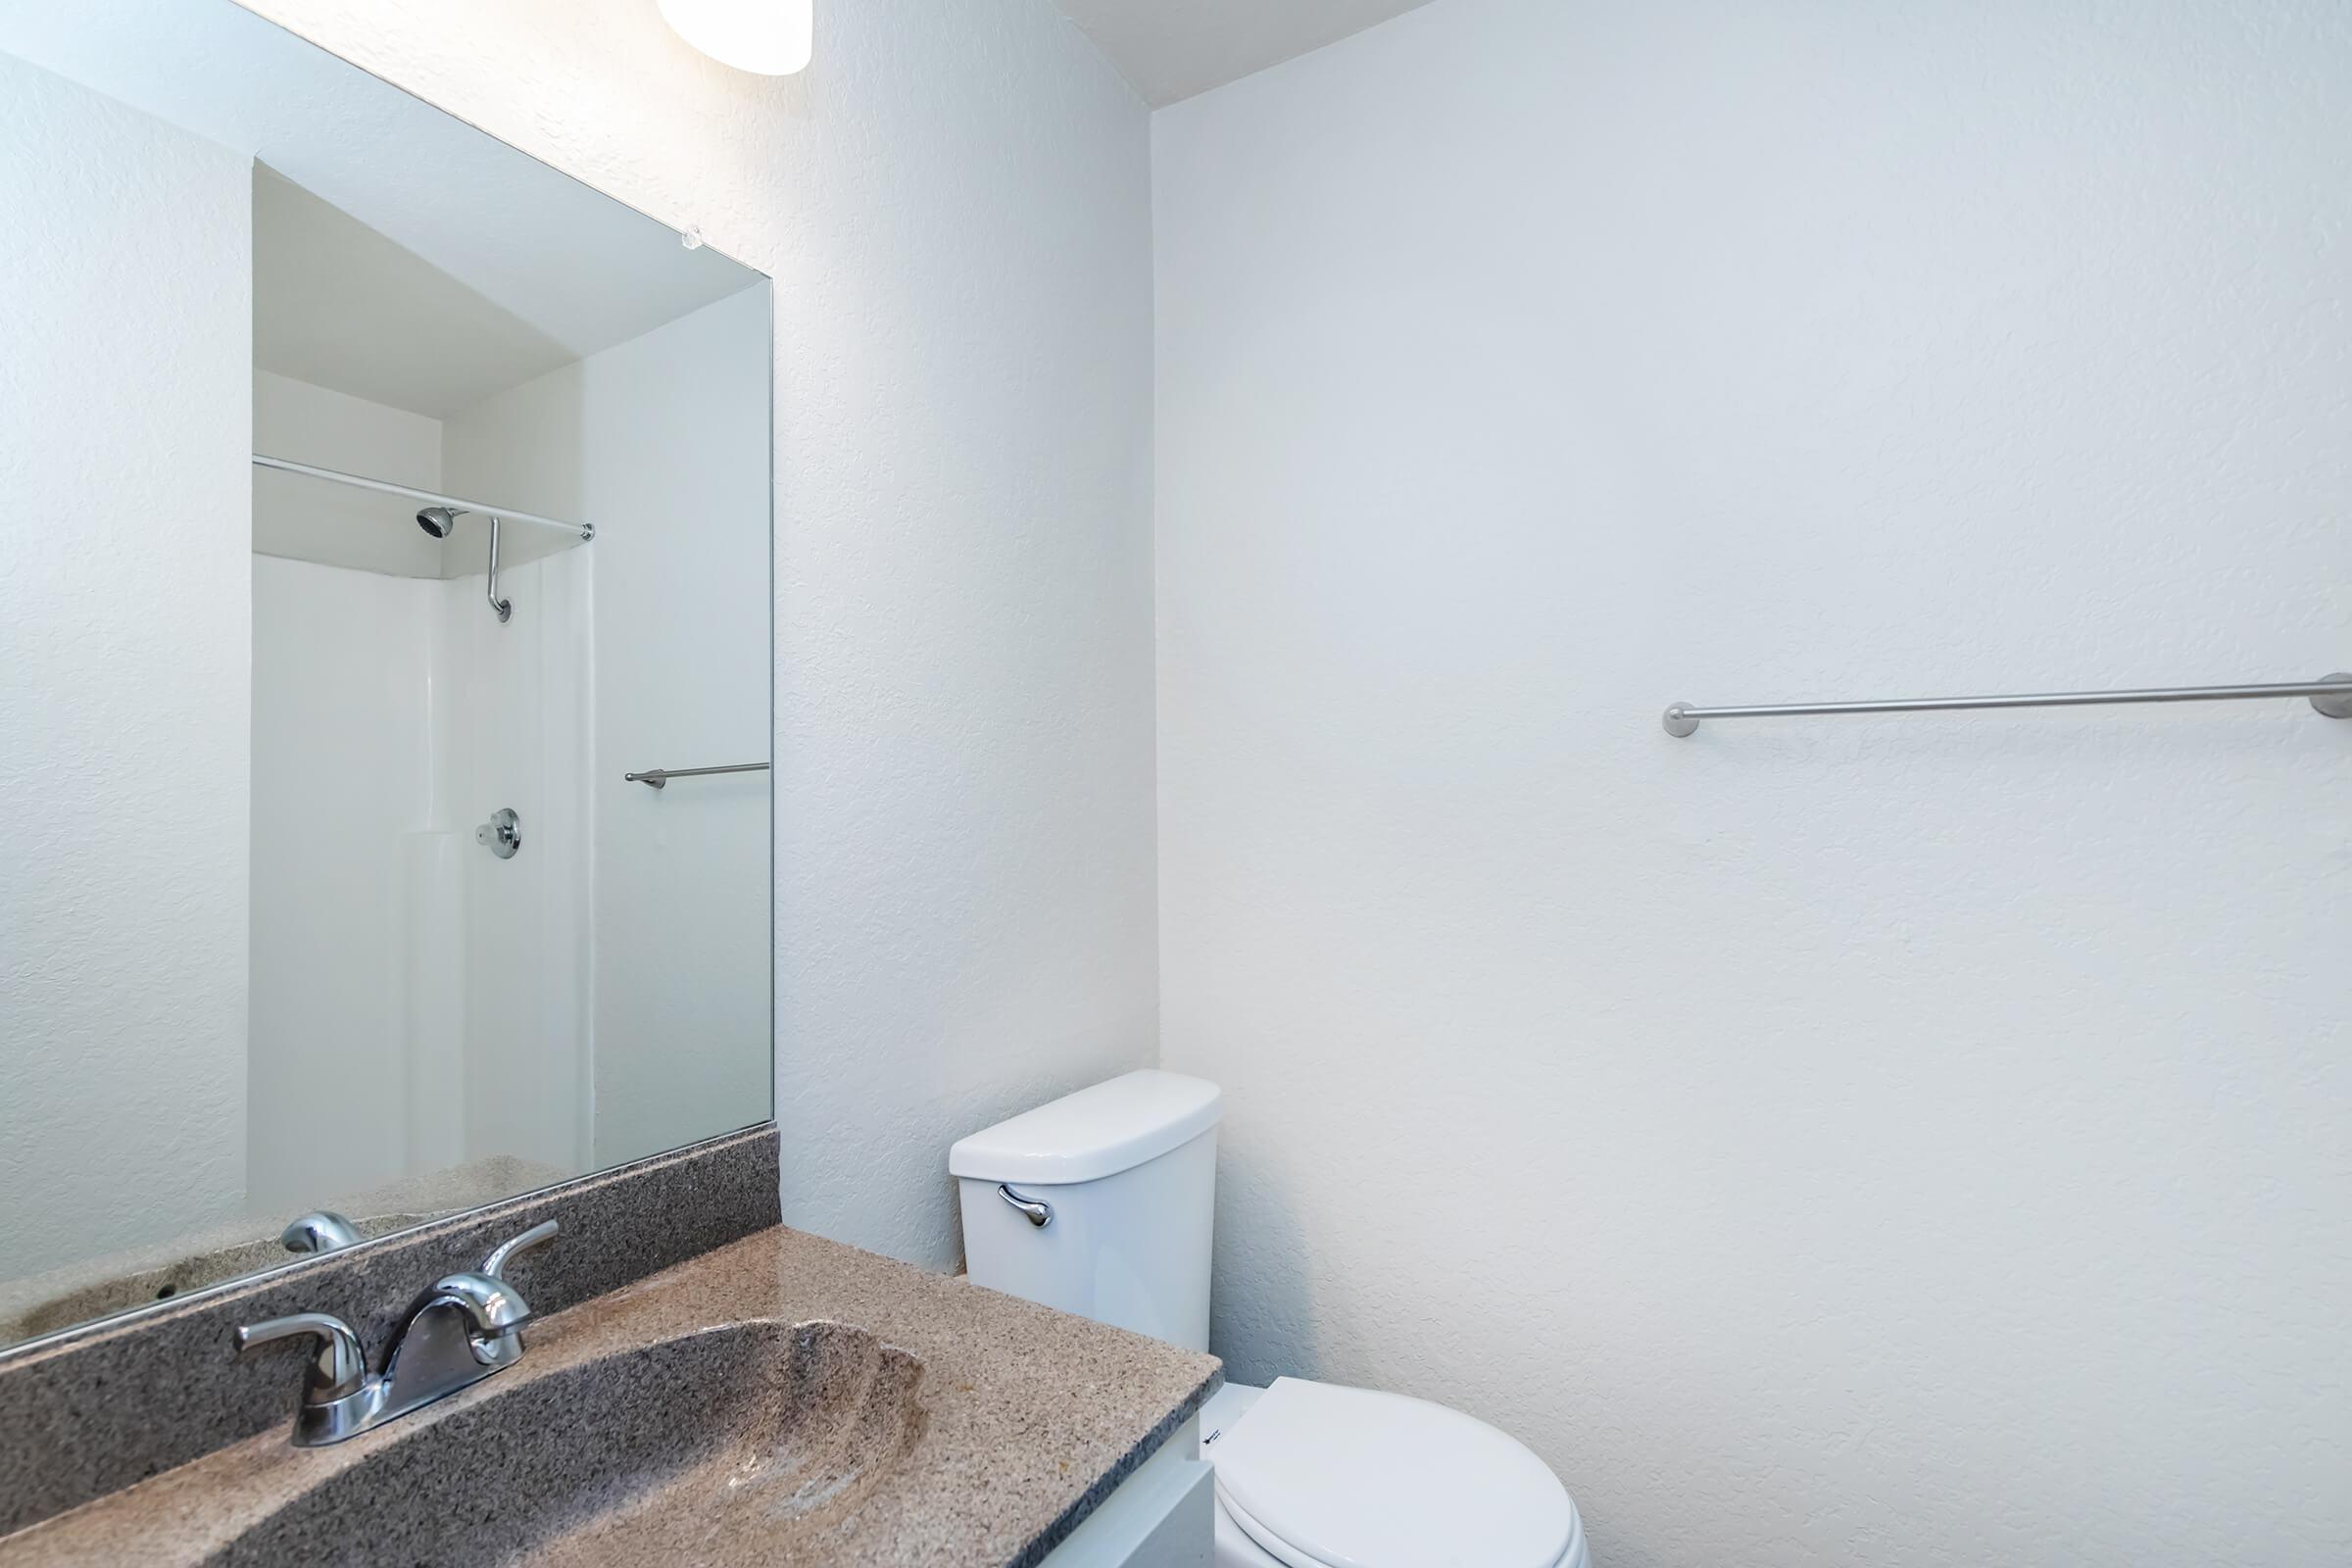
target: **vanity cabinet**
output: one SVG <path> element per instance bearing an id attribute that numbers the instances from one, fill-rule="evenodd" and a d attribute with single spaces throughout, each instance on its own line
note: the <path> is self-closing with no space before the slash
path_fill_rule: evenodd
<path id="1" fill-rule="evenodd" d="M 1044 1559 L 1043 1568 L 1211 1568 L 1213 1553 L 1214 1512 L 1212 1467 L 1199 1459 L 1199 1424 L 1197 1418 L 1186 1425 L 1123 1483 L 1058 1546 Z"/>

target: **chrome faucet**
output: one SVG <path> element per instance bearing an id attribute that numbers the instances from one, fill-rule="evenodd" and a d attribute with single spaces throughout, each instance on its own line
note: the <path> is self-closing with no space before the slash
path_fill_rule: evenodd
<path id="1" fill-rule="evenodd" d="M 318 1254 L 355 1245 L 362 1239 L 355 1226 L 338 1212 L 329 1210 L 316 1210 L 298 1217 L 286 1225 L 278 1240 L 287 1251 L 306 1254 Z"/>
<path id="2" fill-rule="evenodd" d="M 524 1349 L 517 1331 L 534 1315 L 521 1295 L 503 1276 L 509 1261 L 522 1251 L 554 1240 L 559 1224 L 549 1219 L 494 1249 L 479 1269 L 447 1274 L 416 1297 L 387 1349 L 381 1374 L 369 1374 L 358 1336 L 342 1319 L 320 1313 L 298 1313 L 236 1329 L 234 1337 L 240 1352 L 259 1345 L 303 1336 L 317 1337 L 321 1347 L 310 1366 L 291 1440 L 296 1446 L 313 1446 L 338 1443 L 449 1396 L 518 1361 Z"/>

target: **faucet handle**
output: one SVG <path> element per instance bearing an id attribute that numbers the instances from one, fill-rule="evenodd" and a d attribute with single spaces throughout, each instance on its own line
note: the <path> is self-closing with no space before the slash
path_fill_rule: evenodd
<path id="1" fill-rule="evenodd" d="M 550 1219 L 533 1226 L 497 1247 L 486 1257 L 477 1273 L 493 1279 L 503 1279 L 507 1265 L 515 1255 L 555 1240 L 560 1232 L 559 1221 Z"/>
<path id="2" fill-rule="evenodd" d="M 367 1379 L 365 1356 L 357 1334 L 340 1318 L 324 1313 L 299 1313 L 235 1328 L 233 1338 L 240 1353 L 267 1343 L 313 1335 L 321 1342 L 309 1369 L 305 1404 L 318 1404 L 345 1398 L 360 1392 Z"/>

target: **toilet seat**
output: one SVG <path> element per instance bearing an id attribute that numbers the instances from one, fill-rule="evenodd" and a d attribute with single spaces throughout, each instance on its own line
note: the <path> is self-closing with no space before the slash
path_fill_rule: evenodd
<path id="1" fill-rule="evenodd" d="M 1218 1503 L 1250 1541 L 1286 1568 L 1560 1568 L 1585 1561 L 1581 1522 L 1563 1487 L 1532 1450 L 1484 1422 L 1446 1407 L 1395 1395 L 1285 1377 L 1246 1405 L 1247 1419 L 1229 1419 L 1210 1449 Z"/>

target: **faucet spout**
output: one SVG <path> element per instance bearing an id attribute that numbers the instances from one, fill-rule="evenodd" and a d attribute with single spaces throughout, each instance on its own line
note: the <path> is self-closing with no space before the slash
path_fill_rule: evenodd
<path id="1" fill-rule="evenodd" d="M 517 1253 L 555 1239 L 560 1226 L 550 1219 L 496 1248 L 479 1271 L 459 1271 L 439 1278 L 416 1298 L 388 1346 L 381 1374 L 368 1375 L 357 1335 L 339 1319 L 309 1312 L 239 1328 L 235 1339 L 240 1349 L 278 1339 L 309 1336 L 319 1340 L 292 1439 L 300 1446 L 336 1443 L 452 1395 L 520 1360 L 524 1348 L 518 1332 L 534 1315 L 523 1296 L 502 1277 L 504 1266 Z"/>
<path id="2" fill-rule="evenodd" d="M 509 1334 L 530 1320 L 533 1311 L 514 1286 L 492 1274 L 468 1271 L 447 1274 L 419 1295 L 409 1315 L 412 1319 L 432 1306 L 453 1307 L 466 1317 L 474 1335 L 487 1338 Z"/>
<path id="3" fill-rule="evenodd" d="M 285 1227 L 278 1240 L 289 1252 L 316 1254 L 356 1245 L 362 1239 L 356 1227 L 339 1213 L 329 1210 L 316 1210 L 298 1217 Z"/>

